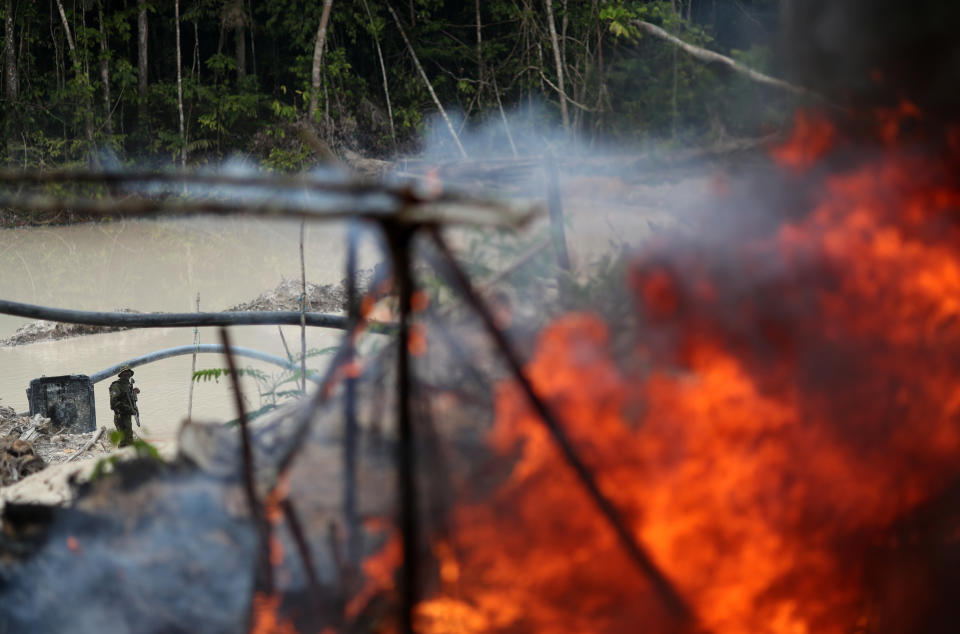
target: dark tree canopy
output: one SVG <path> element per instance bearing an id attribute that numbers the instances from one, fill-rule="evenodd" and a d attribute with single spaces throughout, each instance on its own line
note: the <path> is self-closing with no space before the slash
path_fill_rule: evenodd
<path id="1" fill-rule="evenodd" d="M 641 33 L 630 21 L 650 21 L 689 43 L 724 54 L 765 73 L 781 75 L 786 71 L 770 52 L 776 52 L 786 0 L 487 0 L 478 3 L 438 0 L 334 1 L 321 50 L 318 84 L 312 74 L 323 2 L 300 0 L 179 0 L 183 130 L 179 131 L 175 3 L 155 0 L 9 0 L 0 6 L 4 15 L 4 163 L 46 167 L 88 162 L 95 153 L 109 153 L 119 161 L 172 163 L 185 151 L 188 163 L 203 163 L 238 153 L 255 158 L 270 169 L 296 170 L 317 160 L 318 146 L 376 156 L 415 152 L 426 127 L 443 108 L 457 133 L 497 125 L 504 115 L 523 110 L 522 121 L 533 130 L 551 130 L 588 143 L 656 141 L 673 144 L 702 144 L 727 137 L 759 136 L 781 124 L 792 97 L 688 57 L 670 43 Z M 501 153 L 511 151 L 504 139 L 496 139 L 486 148 Z M 317 105 L 313 118 L 306 116 L 315 85 Z M 562 130 L 561 99 L 569 112 L 567 130 Z M 518 153 L 526 152 L 518 132 Z"/>

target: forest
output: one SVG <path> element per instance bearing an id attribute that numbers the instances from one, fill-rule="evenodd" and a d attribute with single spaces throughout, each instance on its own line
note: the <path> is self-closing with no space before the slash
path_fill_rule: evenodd
<path id="1" fill-rule="evenodd" d="M 436 123 L 452 159 L 467 154 L 457 136 L 494 125 L 507 134 L 489 141 L 484 154 L 528 154 L 517 126 L 554 131 L 561 140 L 593 146 L 651 143 L 667 147 L 702 146 L 732 138 L 758 138 L 781 126 L 797 96 L 693 57 L 668 41 L 638 27 L 651 24 L 695 47 L 712 51 L 762 73 L 781 75 L 775 47 L 788 2 L 764 0 L 480 0 L 471 3 L 438 0 L 153 0 L 3 0 L 3 164 L 13 167 L 44 168 L 101 164 L 201 165 L 236 156 L 252 159 L 267 170 L 294 171 L 347 152 L 373 157 L 417 154 L 427 130 Z"/>

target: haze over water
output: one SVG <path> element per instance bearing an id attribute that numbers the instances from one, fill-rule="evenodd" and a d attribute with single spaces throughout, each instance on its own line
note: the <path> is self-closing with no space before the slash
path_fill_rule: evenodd
<path id="1" fill-rule="evenodd" d="M 123 307 L 145 312 L 193 312 L 198 290 L 201 311 L 218 311 L 251 299 L 276 286 L 283 278 L 300 279 L 299 222 L 240 218 L 195 218 L 174 220 L 91 223 L 71 226 L 9 229 L 0 232 L 0 298 L 63 308 L 110 311 Z M 132 330 L 0 348 L 0 403 L 27 411 L 26 389 L 33 378 L 76 373 L 90 374 L 132 357 L 166 348 L 194 343 L 192 327 Z M 191 357 L 183 355 L 136 368 L 142 417 L 147 437 L 162 441 L 171 438 L 187 411 Z M 305 259 L 308 283 L 335 284 L 343 278 L 345 229 L 342 223 L 306 224 Z M 198 383 L 194 395 L 194 418 L 227 421 L 236 415 L 228 384 Z M 285 357 L 277 326 L 245 326 L 231 329 L 234 343 Z M 108 392 L 109 379 L 94 385 L 98 424 L 113 428 Z M 308 329 L 307 348 L 329 347 L 339 338 L 339 331 L 313 328 Z M 7 337 L 29 320 L 0 314 L 0 337 Z M 221 354 L 198 355 L 197 368 L 225 367 Z M 256 384 L 245 379 L 245 391 L 251 410 L 259 406 Z M 295 354 L 299 348 L 299 327 L 284 327 L 284 333 Z M 200 329 L 201 343 L 220 343 L 216 327 Z M 277 375 L 278 367 L 242 358 L 239 363 Z M 368 267 L 378 260 L 377 252 L 361 252 L 360 267 Z M 321 369 L 325 360 L 317 358 L 312 365 Z"/>

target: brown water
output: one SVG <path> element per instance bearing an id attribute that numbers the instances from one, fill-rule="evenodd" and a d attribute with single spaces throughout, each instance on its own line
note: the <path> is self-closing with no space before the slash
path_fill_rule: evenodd
<path id="1" fill-rule="evenodd" d="M 96 223 L 65 227 L 0 230 L 0 298 L 38 304 L 86 310 L 192 311 L 199 290 L 202 311 L 220 310 L 253 298 L 285 279 L 299 279 L 299 221 L 214 218 Z M 27 411 L 26 389 L 31 379 L 73 373 L 90 374 L 130 358 L 153 351 L 193 343 L 192 328 L 136 330 L 0 349 L 0 402 Z M 582 269 L 618 243 L 641 244 L 655 228 L 675 224 L 674 207 L 660 204 L 648 208 L 633 202 L 610 206 L 597 202 L 610 194 L 608 180 L 593 181 L 581 181 L 566 211 L 569 222 L 567 238 L 572 260 Z M 182 356 L 138 367 L 135 378 L 141 390 L 140 405 L 146 436 L 161 443 L 169 442 L 187 411 L 191 358 Z M 307 279 L 315 283 L 334 283 L 343 279 L 345 226 L 339 223 L 307 224 L 305 243 Z M 195 387 L 193 413 L 197 419 L 228 420 L 235 417 L 233 398 L 226 383 L 201 383 Z M 234 343 L 285 357 L 276 326 L 248 326 L 232 328 Z M 666 201 L 702 196 L 710 183 L 707 179 L 689 179 L 649 190 Z M 107 392 L 111 378 L 95 386 L 98 424 L 113 427 Z M 308 329 L 308 348 L 326 348 L 339 339 L 339 331 Z M 7 337 L 28 320 L 0 315 L 0 337 Z M 381 258 L 372 243 L 361 248 L 360 267 L 371 267 Z M 244 391 L 252 407 L 260 406 L 256 382 L 244 378 Z M 197 368 L 225 367 L 221 355 L 200 355 Z M 240 363 L 277 376 L 279 368 L 244 358 Z M 289 344 L 298 350 L 299 328 L 283 327 Z M 201 329 L 200 341 L 218 344 L 216 329 Z M 488 263 L 495 269 L 510 264 L 509 256 L 505 260 Z M 319 357 L 312 365 L 320 370 L 326 362 Z"/>
<path id="2" fill-rule="evenodd" d="M 130 221 L 47 228 L 0 230 L 0 298 L 58 307 L 91 310 L 130 308 L 141 311 L 187 312 L 195 309 L 195 297 L 199 290 L 201 310 L 222 310 L 273 288 L 284 278 L 299 279 L 299 222 L 243 219 L 199 218 L 173 221 Z M 0 348 L 0 402 L 26 412 L 26 389 L 33 378 L 75 373 L 90 374 L 124 360 L 153 351 L 193 343 L 193 328 L 135 330 Z M 135 371 L 145 436 L 164 443 L 170 440 L 187 411 L 191 357 L 181 356 L 142 366 Z M 343 278 L 345 227 L 341 224 L 307 224 L 305 236 L 305 259 L 308 282 L 333 284 Z M 210 420 L 230 420 L 236 415 L 228 385 L 222 381 L 195 385 L 193 417 Z M 232 328 L 233 343 L 284 357 L 285 352 L 276 326 L 248 326 Z M 108 395 L 109 378 L 94 386 L 98 424 L 113 427 Z M 308 329 L 308 348 L 331 346 L 339 337 L 338 330 Z M 28 320 L 0 314 L 0 337 L 7 337 Z M 252 408 L 260 406 L 256 381 L 244 379 L 244 392 Z M 225 367 L 222 355 L 199 355 L 197 368 Z M 254 367 L 272 375 L 280 375 L 279 367 L 241 358 L 240 365 Z M 298 327 L 283 327 L 289 345 L 298 351 L 300 334 Z M 362 249 L 360 266 L 371 267 L 379 256 L 373 249 Z M 201 343 L 219 343 L 217 330 L 200 328 Z M 322 368 L 322 358 L 312 364 Z"/>

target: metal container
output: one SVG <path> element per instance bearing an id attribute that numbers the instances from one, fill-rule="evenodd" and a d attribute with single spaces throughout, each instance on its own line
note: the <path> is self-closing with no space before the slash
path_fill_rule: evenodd
<path id="1" fill-rule="evenodd" d="M 53 377 L 44 377 L 32 380 L 27 391 L 30 416 L 39 413 L 51 419 L 55 428 L 76 433 L 96 430 L 96 417 L 93 384 L 88 376 L 76 374 Z"/>

